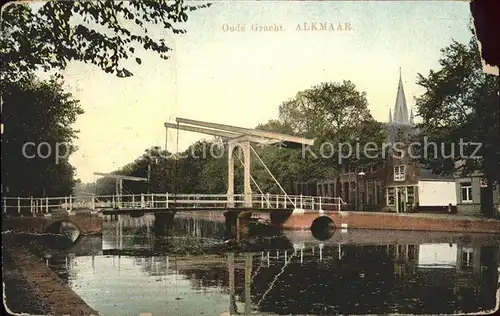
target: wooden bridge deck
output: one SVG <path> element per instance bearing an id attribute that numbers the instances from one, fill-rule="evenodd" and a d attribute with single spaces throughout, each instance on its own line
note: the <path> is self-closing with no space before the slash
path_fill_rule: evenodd
<path id="1" fill-rule="evenodd" d="M 111 209 L 103 209 L 99 211 L 104 215 L 112 215 L 142 213 L 159 213 L 166 212 L 164 213 L 173 212 L 188 212 L 211 211 L 238 211 L 261 212 L 281 212 L 286 213 L 291 212 L 295 209 L 291 208 L 282 209 L 284 208 L 275 209 L 277 208 L 247 208 L 237 207 L 233 208 L 223 207 L 207 207 L 203 208 L 189 207 L 174 207 L 172 208 L 164 208 L 160 209 L 156 208 L 147 208 L 141 209 L 133 208 Z"/>

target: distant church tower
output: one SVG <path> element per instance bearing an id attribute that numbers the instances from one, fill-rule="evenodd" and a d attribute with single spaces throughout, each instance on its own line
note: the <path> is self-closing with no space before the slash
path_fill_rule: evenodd
<path id="1" fill-rule="evenodd" d="M 412 124 L 408 114 L 408 110 L 405 96 L 404 92 L 402 79 L 401 72 L 401 67 L 400 69 L 399 84 L 397 92 L 396 100 L 393 115 L 391 115 L 391 110 L 389 110 L 389 117 L 393 119 L 389 121 L 389 123 L 403 125 L 408 125 Z M 411 116 L 413 116 L 413 112 L 412 114 Z"/>

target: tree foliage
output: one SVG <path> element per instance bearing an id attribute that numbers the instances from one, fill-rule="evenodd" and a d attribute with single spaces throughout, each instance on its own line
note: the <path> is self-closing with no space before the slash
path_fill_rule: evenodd
<path id="1" fill-rule="evenodd" d="M 379 145 L 383 143 L 386 139 L 382 124 L 375 121 L 369 110 L 365 92 L 359 92 L 353 82 L 349 81 L 340 82 L 329 82 L 318 85 L 300 92 L 292 99 L 285 102 L 280 106 L 279 119 L 282 124 L 290 127 L 295 133 L 316 139 L 313 151 L 319 159 L 303 160 L 306 170 L 305 174 L 314 175 L 321 177 L 327 174 L 332 174 L 332 168 L 338 170 L 340 164 L 346 163 L 351 164 L 362 164 L 375 163 L 374 159 L 366 157 L 363 150 L 356 154 L 356 145 L 363 149 L 366 143 L 373 142 Z M 340 158 L 340 151 L 348 150 L 350 145 L 353 150 L 349 158 L 344 158 L 349 152 L 343 152 Z M 310 172 L 314 169 L 313 165 L 317 167 L 315 172 Z"/>
<path id="2" fill-rule="evenodd" d="M 120 77 L 127 77 L 133 74 L 122 65 L 123 60 L 133 58 L 140 64 L 141 60 L 137 53 L 138 47 L 156 52 L 164 59 L 168 59 L 170 48 L 163 37 L 152 34 L 151 27 L 157 25 L 174 34 L 185 33 L 180 24 L 188 20 L 188 12 L 210 5 L 187 6 L 183 0 L 167 1 L 145 1 L 133 0 L 131 1 L 47 1 L 37 10 L 35 6 L 20 2 L 13 2 L 3 8 L 1 17 L 2 25 L 2 35 L 0 47 L 2 82 L 17 80 L 24 75 L 40 68 L 44 70 L 64 68 L 70 60 L 76 60 L 94 64 L 106 72 L 115 74 Z"/>
<path id="3" fill-rule="evenodd" d="M 321 137 L 334 138 L 341 134 L 348 136 L 356 127 L 361 125 L 366 121 L 372 118 L 368 108 L 368 104 L 365 92 L 359 92 L 351 81 L 343 81 L 342 83 L 334 82 L 326 82 L 300 92 L 292 99 L 281 104 L 279 111 L 279 119 L 281 123 L 292 128 L 295 133 L 309 137 Z"/>
<path id="4" fill-rule="evenodd" d="M 30 77 L 8 86 L 3 96 L 2 123 L 6 126 L 1 138 L 2 148 L 2 184 L 4 188 L 9 188 L 7 194 L 19 196 L 28 195 L 36 196 L 51 195 L 62 196 L 70 194 L 74 183 L 74 169 L 70 164 L 67 157 L 76 149 L 73 144 L 78 131 L 71 127 L 79 114 L 83 113 L 78 101 L 74 100 L 69 93 L 64 92 L 61 80 L 55 77 L 47 81 L 40 81 Z M 56 158 L 57 154 L 64 157 Z M 59 153 L 55 152 L 59 148 Z"/>
<path id="5" fill-rule="evenodd" d="M 476 40 L 472 38 L 467 45 L 454 41 L 451 45 L 441 50 L 443 55 L 439 62 L 441 68 L 437 70 L 431 70 L 427 76 L 419 74 L 417 83 L 427 90 L 416 101 L 418 114 L 422 119 L 422 123 L 418 126 L 422 136 L 428 137 L 428 141 L 437 144 L 438 151 L 429 150 L 427 155 L 421 155 L 421 162 L 429 168 L 440 174 L 450 174 L 456 172 L 467 175 L 479 172 L 485 174 L 488 180 L 488 188 L 491 194 L 493 181 L 499 181 L 500 171 L 499 167 L 500 157 L 499 94 L 499 77 L 483 73 L 481 60 Z M 462 147 L 462 154 L 460 150 L 460 142 L 470 144 Z M 476 153 L 477 144 L 481 144 Z M 486 207 L 492 209 L 491 203 Z"/>

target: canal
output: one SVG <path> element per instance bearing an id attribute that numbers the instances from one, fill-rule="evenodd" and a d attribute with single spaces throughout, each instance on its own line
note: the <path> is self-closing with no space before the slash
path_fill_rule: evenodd
<path id="1" fill-rule="evenodd" d="M 328 240 L 318 240 L 308 231 L 289 231 L 249 237 L 247 251 L 234 251 L 225 249 L 225 226 L 220 217 L 183 217 L 181 213 L 175 220 L 175 226 L 168 236 L 156 236 L 153 229 L 154 215 L 135 218 L 126 216 L 103 222 L 103 236 L 79 237 L 75 244 L 47 257 L 47 263 L 85 302 L 102 315 L 117 316 L 160 315 L 220 315 L 237 314 L 282 315 L 384 314 L 393 313 L 416 314 L 437 314 L 472 313 L 495 309 L 498 283 L 499 254 L 500 238 L 493 235 L 470 235 L 441 233 L 378 231 L 336 231 Z"/>

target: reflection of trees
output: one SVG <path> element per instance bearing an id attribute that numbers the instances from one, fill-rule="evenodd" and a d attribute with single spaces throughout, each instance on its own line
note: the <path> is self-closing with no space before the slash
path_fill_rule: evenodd
<path id="1" fill-rule="evenodd" d="M 383 302 L 387 302 L 392 276 L 392 268 L 383 248 L 371 247 L 363 247 L 362 252 L 359 246 L 343 246 L 341 259 L 338 259 L 337 249 L 330 247 L 323 249 L 323 261 L 307 256 L 301 265 L 295 256 L 281 277 L 280 282 L 261 302 L 260 311 L 265 312 L 284 314 L 290 313 L 295 314 L 330 314 L 339 312 L 349 314 L 370 311 L 375 313 L 383 311 Z M 268 285 L 262 280 L 269 278 L 268 273 L 281 267 L 264 268 L 260 270 L 259 276 L 255 278 L 254 295 L 259 301 L 262 292 L 266 291 Z M 381 276 L 385 276 L 384 283 L 380 283 Z"/>
<path id="2" fill-rule="evenodd" d="M 175 223 L 175 227 L 176 233 L 183 235 L 188 235 L 193 237 L 202 238 L 210 238 L 223 239 L 225 231 L 225 226 L 224 222 L 211 221 L 206 219 L 194 218 L 174 218 Z"/>
<path id="3" fill-rule="evenodd" d="M 290 252 L 288 258 L 290 262 L 259 306 L 259 311 L 283 314 L 325 314 L 340 313 L 347 314 L 378 313 L 383 314 L 391 312 L 406 313 L 452 313 L 462 310 L 470 312 L 493 307 L 497 274 L 495 263 L 494 247 L 489 250 L 490 255 L 482 255 L 483 267 L 479 284 L 474 282 L 474 275 L 452 269 L 418 269 L 418 246 L 409 245 L 389 246 L 355 246 L 343 245 L 339 260 L 337 247 L 324 247 L 321 262 L 317 252 L 313 254 L 310 248 L 304 252 L 302 265 L 299 254 L 292 257 Z M 283 251 L 278 259 L 272 257 L 268 267 L 266 255 L 262 266 L 259 253 L 254 256 L 252 270 L 252 303 L 260 302 L 273 279 L 281 272 L 284 262 Z M 192 268 L 179 271 L 190 279 L 194 288 L 224 287 L 229 295 L 229 275 L 228 268 L 208 263 L 204 268 Z M 235 294 L 238 301 L 244 301 L 245 294 L 244 287 L 245 273 L 242 255 L 236 255 L 235 272 Z M 457 279 L 465 276 L 467 281 L 463 283 L 463 287 L 456 291 Z M 477 285 L 483 290 L 474 293 Z"/>
<path id="4" fill-rule="evenodd" d="M 162 249 L 166 250 L 165 245 L 161 246 L 163 244 L 170 244 L 156 239 L 166 239 L 162 237 L 158 238 L 154 235 L 153 222 L 154 224 L 154 216 L 149 216 L 147 221 L 141 218 L 132 218 L 124 216 L 116 222 L 103 222 L 103 239 L 115 249 L 146 249 L 153 250 Z M 205 240 L 220 239 L 224 236 L 225 226 L 223 222 L 215 222 L 203 219 L 191 218 L 174 218 L 174 236 L 179 237 L 183 237 L 196 238 Z"/>
<path id="5" fill-rule="evenodd" d="M 498 247 L 480 247 L 466 240 L 466 248 L 461 241 L 457 247 L 457 268 L 419 268 L 419 245 L 360 246 L 356 245 L 325 245 L 321 252 L 316 245 L 315 251 L 309 246 L 294 253 L 293 246 L 286 242 L 278 242 L 283 247 L 276 256 L 276 250 L 270 251 L 269 266 L 267 252 L 255 252 L 252 263 L 252 276 L 251 301 L 254 305 L 260 301 L 259 311 L 282 314 L 322 314 L 405 313 L 426 313 L 430 314 L 453 313 L 458 311 L 471 312 L 494 307 L 496 289 L 498 253 Z M 170 256 L 138 258 L 136 262 L 142 272 L 151 275 L 164 275 L 175 272 L 173 261 L 177 260 L 178 273 L 186 276 L 194 289 L 201 290 L 216 286 L 229 294 L 229 281 L 228 262 L 225 255 L 199 256 Z M 176 235 L 170 238 L 154 238 L 159 253 L 179 249 L 207 249 L 195 244 L 224 232 L 224 223 L 214 223 L 207 220 L 178 218 L 175 222 Z M 245 301 L 245 266 L 243 254 L 235 254 L 234 290 L 235 300 Z M 284 249 L 289 249 L 287 255 L 288 265 L 284 268 L 285 260 Z M 145 230 L 137 230 L 139 236 L 144 236 Z M 259 241 L 258 244 L 262 250 L 263 243 Z M 270 248 L 278 244 L 269 244 Z M 275 279 L 274 285 L 269 289 Z"/>

